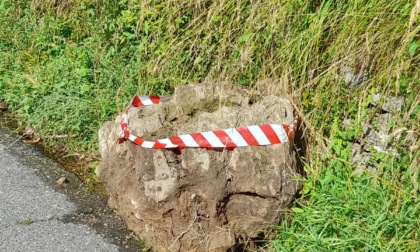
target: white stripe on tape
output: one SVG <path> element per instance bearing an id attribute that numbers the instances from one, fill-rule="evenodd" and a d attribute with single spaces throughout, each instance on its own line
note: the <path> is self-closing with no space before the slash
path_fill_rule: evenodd
<path id="1" fill-rule="evenodd" d="M 224 132 L 231 138 L 232 142 L 233 142 L 239 147 L 248 146 L 248 144 L 247 143 L 236 129 L 237 128 L 231 128 L 229 129 L 225 129 Z"/>
<path id="2" fill-rule="evenodd" d="M 250 131 L 254 137 L 258 142 L 261 145 L 269 145 L 271 144 L 269 140 L 259 126 L 255 125 L 254 125 L 246 127 L 250 130 Z"/>
<path id="3" fill-rule="evenodd" d="M 281 142 L 281 143 L 285 143 L 289 141 L 287 134 L 284 129 L 281 125 L 274 124 L 270 124 L 275 132 L 279 138 Z"/>
<path id="4" fill-rule="evenodd" d="M 212 147 L 217 148 L 223 148 L 224 146 L 224 145 L 220 140 L 213 132 L 209 131 L 205 132 L 202 133 L 202 134 L 206 139 Z"/>
<path id="5" fill-rule="evenodd" d="M 148 97 L 150 96 L 140 96 L 140 98 L 139 96 L 140 100 L 144 106 L 153 105 L 154 105 L 154 104 L 150 98 Z"/>
<path id="6" fill-rule="evenodd" d="M 174 144 L 173 144 L 170 139 L 166 138 L 162 139 L 159 139 L 158 142 L 164 144 L 166 144 L 165 148 L 176 148 L 179 146 Z"/>
<path id="7" fill-rule="evenodd" d="M 199 146 L 196 142 L 191 135 L 187 134 L 186 134 L 178 136 L 180 137 L 180 138 L 186 146 L 193 147 L 199 147 Z"/>

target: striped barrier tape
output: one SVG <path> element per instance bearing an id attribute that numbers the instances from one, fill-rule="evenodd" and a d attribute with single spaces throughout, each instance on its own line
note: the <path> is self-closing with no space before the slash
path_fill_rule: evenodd
<path id="1" fill-rule="evenodd" d="M 167 149 L 200 148 L 213 149 L 224 148 L 231 150 L 237 147 L 258 146 L 262 146 L 271 145 L 289 142 L 292 138 L 297 127 L 297 119 L 295 119 L 293 125 L 281 124 L 268 124 L 256 125 L 234 128 L 181 135 L 152 141 L 147 141 L 130 133 L 128 129 L 128 112 L 133 107 L 137 107 L 162 104 L 169 97 L 153 95 L 149 96 L 141 95 L 143 96 L 134 96 L 131 102 L 125 110 L 120 122 L 120 130 L 118 143 L 122 143 L 126 140 L 130 140 L 135 144 L 145 148 L 162 149 Z"/>

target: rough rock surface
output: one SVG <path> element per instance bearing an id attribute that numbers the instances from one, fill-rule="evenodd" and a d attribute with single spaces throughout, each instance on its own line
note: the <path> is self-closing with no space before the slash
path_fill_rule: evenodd
<path id="1" fill-rule="evenodd" d="M 375 167 L 371 162 L 375 152 L 390 154 L 395 156 L 399 156 L 399 154 L 393 143 L 400 141 L 407 149 L 415 145 L 418 136 L 415 132 L 404 127 L 396 129 L 392 132 L 390 131 L 394 120 L 399 120 L 394 117 L 400 118 L 398 115 L 401 111 L 405 102 L 403 97 L 394 97 L 386 96 L 379 93 L 374 94 L 374 95 L 370 105 L 376 109 L 380 109 L 378 114 L 371 118 L 370 121 L 362 124 L 362 131 L 352 146 L 352 161 L 357 167 L 360 170 L 366 169 L 371 172 L 375 172 L 377 171 Z M 352 124 L 349 120 L 345 120 L 345 124 L 350 125 Z"/>
<path id="2" fill-rule="evenodd" d="M 290 143 L 263 147 L 238 148 L 232 151 L 220 151 L 200 149 L 186 149 L 179 151 L 144 149 L 128 141 L 116 145 L 119 118 L 114 122 L 106 122 L 99 132 L 100 148 L 102 160 L 97 169 L 97 174 L 109 196 L 109 203 L 127 222 L 129 227 L 133 230 L 149 245 L 158 251 L 227 251 L 242 242 L 251 247 L 254 239 L 259 239 L 274 224 L 280 223 L 280 210 L 286 209 L 293 199 L 299 187 L 296 170 L 296 157 Z M 266 123 L 284 123 L 291 124 L 293 120 L 293 108 L 287 99 L 273 95 L 251 100 L 249 93 L 245 90 L 233 85 L 192 84 L 178 87 L 170 101 L 157 106 L 150 106 L 132 109 L 129 113 L 129 128 L 131 132 L 147 140 L 153 140 L 181 134 Z"/>

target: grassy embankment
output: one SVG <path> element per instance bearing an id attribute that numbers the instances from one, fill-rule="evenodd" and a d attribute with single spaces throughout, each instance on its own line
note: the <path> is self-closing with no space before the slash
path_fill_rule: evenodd
<path id="1" fill-rule="evenodd" d="M 351 162 L 351 145 L 362 131 L 362 124 L 371 120 L 379 111 L 380 104 L 370 109 L 369 104 L 375 91 L 387 96 L 403 96 L 404 102 L 402 110 L 394 115 L 387 128 L 392 132 L 405 127 L 420 134 L 420 85 L 419 81 L 420 21 L 420 2 L 415 0 L 339 1 L 243 1 L 239 0 L 203 1 L 149 1 L 131 0 L 113 1 L 91 0 L 44 1 L 36 0 L 1 0 L 0 5 L 0 99 L 5 100 L 22 128 L 31 126 L 43 139 L 45 144 L 77 157 L 97 156 L 97 130 L 104 121 L 113 119 L 135 93 L 158 94 L 170 93 L 174 86 L 192 82 L 225 80 L 251 87 L 259 80 L 273 78 L 287 86 L 304 119 L 308 144 L 305 169 L 308 174 L 302 196 L 288 215 L 293 217 L 291 224 L 278 227 L 278 236 L 270 245 L 270 250 L 283 251 L 420 251 L 419 139 L 406 147 L 404 137 L 390 142 L 399 155 L 374 151 L 370 163 L 377 171 L 358 170 Z M 347 66 L 355 73 L 368 72 L 367 82 L 358 88 L 351 88 L 344 82 L 343 70 Z M 91 167 L 78 170 L 88 179 L 92 177 Z M 342 123 L 345 118 L 350 119 L 351 127 Z"/>

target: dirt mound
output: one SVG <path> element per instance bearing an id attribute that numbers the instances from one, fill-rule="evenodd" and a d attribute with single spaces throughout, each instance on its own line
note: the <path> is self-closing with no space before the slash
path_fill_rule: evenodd
<path id="1" fill-rule="evenodd" d="M 149 245 L 159 251 L 227 251 L 241 243 L 253 247 L 254 241 L 262 238 L 271 225 L 279 223 L 281 210 L 286 208 L 293 199 L 298 187 L 296 168 L 296 157 L 290 143 L 261 147 L 236 148 L 232 151 L 218 151 L 202 149 L 184 149 L 180 151 L 145 149 L 127 141 L 120 145 L 116 144 L 120 117 L 114 122 L 106 122 L 99 131 L 100 149 L 102 156 L 102 161 L 97 169 L 97 174 L 109 194 L 109 204 L 126 220 L 129 227 L 133 230 Z M 205 83 L 181 86 L 177 88 L 171 100 L 161 105 L 131 109 L 129 113 L 129 127 L 131 132 L 147 140 L 153 140 L 182 134 L 267 123 L 293 124 L 293 108 L 287 99 L 272 95 L 258 99 L 251 96 L 248 91 L 237 86 L 225 84 L 215 85 Z"/>

